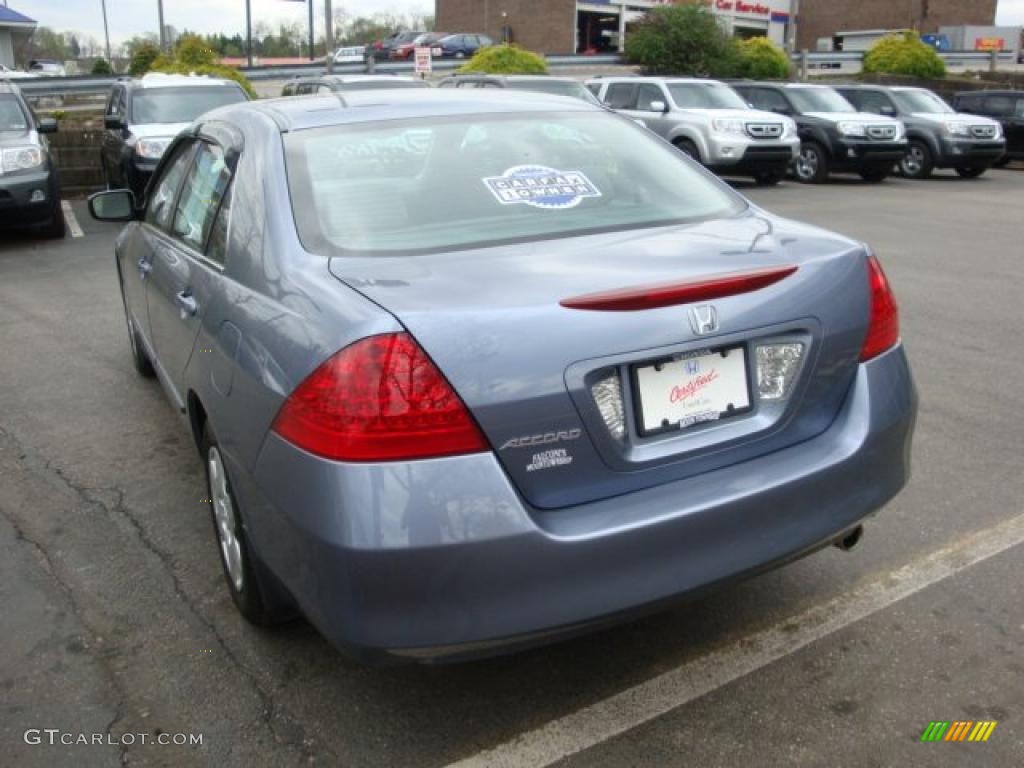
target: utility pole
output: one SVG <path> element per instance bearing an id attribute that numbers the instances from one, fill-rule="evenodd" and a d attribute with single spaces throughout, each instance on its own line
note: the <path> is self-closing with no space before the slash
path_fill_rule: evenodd
<path id="1" fill-rule="evenodd" d="M 105 0 L 101 0 L 104 26 L 105 37 L 106 59 L 109 64 L 113 64 L 112 60 L 110 42 Z"/>
<path id="2" fill-rule="evenodd" d="M 324 0 L 325 6 L 325 29 L 326 51 L 326 69 L 328 74 L 333 73 L 334 55 L 334 27 L 331 0 Z"/>
<path id="3" fill-rule="evenodd" d="M 797 52 L 797 31 L 799 15 L 799 8 L 800 4 L 799 0 L 792 0 L 791 5 L 789 23 L 787 32 L 788 32 L 787 48 L 791 56 Z"/>
<path id="4" fill-rule="evenodd" d="M 161 52 L 166 51 L 166 46 L 165 29 L 163 7 L 163 0 L 157 0 L 158 10 L 159 36 L 159 44 Z"/>
<path id="5" fill-rule="evenodd" d="M 246 36 L 247 64 L 249 68 L 253 68 L 252 41 L 251 14 L 251 0 L 246 0 Z"/>
<path id="6" fill-rule="evenodd" d="M 308 54 L 310 62 L 314 61 L 314 47 L 315 43 L 314 30 L 314 0 L 306 0 L 308 7 L 308 33 L 309 47 Z"/>

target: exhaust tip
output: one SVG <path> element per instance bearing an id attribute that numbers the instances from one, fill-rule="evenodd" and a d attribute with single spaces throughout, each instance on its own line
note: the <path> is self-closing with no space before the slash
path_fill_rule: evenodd
<path id="1" fill-rule="evenodd" d="M 850 551 L 859 543 L 863 535 L 863 526 L 859 525 L 845 534 L 840 538 L 834 541 L 834 546 L 843 551 Z"/>

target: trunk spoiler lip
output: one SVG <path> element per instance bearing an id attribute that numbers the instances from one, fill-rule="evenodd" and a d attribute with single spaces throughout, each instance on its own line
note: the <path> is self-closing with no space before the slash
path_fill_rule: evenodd
<path id="1" fill-rule="evenodd" d="M 634 286 L 580 295 L 564 299 L 559 302 L 561 306 L 570 309 L 597 311 L 638 311 L 723 298 L 755 291 L 776 283 L 794 274 L 800 267 L 790 264 L 755 269 L 721 273 L 684 281 L 674 281 Z"/>

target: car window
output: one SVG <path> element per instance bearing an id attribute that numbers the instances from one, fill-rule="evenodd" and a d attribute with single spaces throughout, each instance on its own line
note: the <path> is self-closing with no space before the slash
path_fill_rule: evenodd
<path id="1" fill-rule="evenodd" d="M 633 109 L 636 104 L 637 85 L 634 83 L 613 83 L 607 89 L 605 97 L 605 103 L 613 109 Z"/>
<path id="2" fill-rule="evenodd" d="M 209 236 L 206 253 L 207 258 L 219 265 L 223 266 L 226 259 L 227 245 L 230 219 L 233 185 L 229 183 L 227 187 L 213 223 Z"/>
<path id="3" fill-rule="evenodd" d="M 219 146 L 205 143 L 200 144 L 189 169 L 183 189 L 176 208 L 172 233 L 188 245 L 199 251 L 203 249 L 230 178 L 230 170 L 227 165 L 223 151 Z"/>
<path id="4" fill-rule="evenodd" d="M 170 223 L 175 199 L 188 165 L 194 145 L 192 142 L 182 142 L 175 150 L 175 155 L 164 167 L 162 175 L 154 187 L 147 208 L 146 221 L 151 224 L 162 229 L 166 229 Z"/>
<path id="5" fill-rule="evenodd" d="M 107 106 L 106 114 L 110 116 L 115 116 L 119 115 L 119 108 L 121 88 L 116 87 L 112 89 Z"/>
<path id="6" fill-rule="evenodd" d="M 328 126 L 284 134 L 292 212 L 305 248 L 326 255 L 402 255 L 513 242 L 531 242 L 580 234 L 668 225 L 740 212 L 746 203 L 728 187 L 705 176 L 670 145 L 632 123 L 597 110 L 520 115 L 476 115 L 391 120 L 362 124 Z M 436 179 L 444 178 L 445 195 L 437 195 Z"/>
<path id="7" fill-rule="evenodd" d="M 295 93 L 295 85 L 291 83 L 284 86 L 282 93 L 283 96 L 293 96 Z"/>
<path id="8" fill-rule="evenodd" d="M 1012 114 L 1013 110 L 1013 98 L 1003 95 L 987 96 L 984 101 L 984 107 L 985 111 L 991 114 L 1001 116 L 1008 116 Z"/>
<path id="9" fill-rule="evenodd" d="M 601 85 L 598 83 L 587 83 L 586 87 L 595 97 L 599 97 L 600 93 Z"/>
<path id="10" fill-rule="evenodd" d="M 980 97 L 972 95 L 958 97 L 956 107 L 957 109 L 966 110 L 975 110 L 979 109 L 981 102 Z"/>
<path id="11" fill-rule="evenodd" d="M 637 109 L 645 111 L 661 111 L 661 109 L 655 110 L 653 106 L 653 102 L 660 102 L 664 104 L 666 99 L 660 87 L 649 83 L 644 83 L 639 86 L 637 98 Z"/>
<path id="12" fill-rule="evenodd" d="M 1024 118 L 1024 98 L 1018 98 L 1016 102 L 1016 107 L 1015 111 L 1014 116 L 1018 118 Z"/>
<path id="13" fill-rule="evenodd" d="M 746 104 L 741 96 L 729 86 L 717 83 L 670 83 L 668 88 L 675 102 L 682 109 L 747 109 Z"/>
<path id="14" fill-rule="evenodd" d="M 493 45 L 493 41 L 491 38 L 484 36 L 478 36 L 478 42 L 481 47 L 484 47 Z"/>
<path id="15" fill-rule="evenodd" d="M 895 108 L 891 100 L 885 93 L 878 91 L 869 91 L 848 92 L 843 94 L 850 101 L 856 105 L 860 111 L 878 114 L 886 114 L 890 115 L 895 113 Z"/>
<path id="16" fill-rule="evenodd" d="M 190 122 L 202 114 L 218 107 L 248 100 L 245 94 L 238 86 L 192 86 L 172 87 L 166 86 L 138 89 L 133 93 L 131 109 L 131 123 L 136 124 L 169 124 Z"/>
<path id="17" fill-rule="evenodd" d="M 756 108 L 761 110 L 779 112 L 789 111 L 790 107 L 784 95 L 772 89 L 755 88 L 744 91 L 750 103 Z"/>
<path id="18" fill-rule="evenodd" d="M 298 95 L 305 95 L 312 94 L 315 86 L 313 83 L 302 83 L 297 86 L 296 91 Z"/>
<path id="19" fill-rule="evenodd" d="M 11 132 L 22 132 L 28 129 L 28 124 L 26 116 L 17 100 L 13 95 L 5 94 L 0 95 L 0 132 L 10 131 Z"/>

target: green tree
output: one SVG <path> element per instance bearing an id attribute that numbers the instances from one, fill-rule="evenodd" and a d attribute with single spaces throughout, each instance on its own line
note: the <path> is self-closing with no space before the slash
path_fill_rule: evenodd
<path id="1" fill-rule="evenodd" d="M 460 72 L 467 72 L 497 74 L 547 74 L 547 66 L 543 57 L 515 45 L 501 44 L 479 49 L 470 60 L 459 69 Z"/>
<path id="2" fill-rule="evenodd" d="M 907 33 L 888 35 L 874 44 L 865 55 L 862 67 L 863 72 L 870 73 L 901 74 L 924 78 L 943 78 L 946 73 L 945 64 L 934 48 L 922 42 L 916 31 Z"/>
<path id="3" fill-rule="evenodd" d="M 195 35 L 183 35 L 175 46 L 174 56 L 159 55 L 151 64 L 150 71 L 180 74 L 194 74 L 234 80 L 243 87 L 251 98 L 257 98 L 257 94 L 246 77 L 236 68 L 222 64 L 205 40 Z"/>
<path id="4" fill-rule="evenodd" d="M 632 29 L 626 40 L 625 55 L 630 62 L 641 66 L 650 74 L 673 75 L 731 76 L 736 73 L 738 56 L 736 43 L 716 17 L 705 5 L 687 4 L 653 8 Z"/>
<path id="5" fill-rule="evenodd" d="M 780 79 L 788 77 L 790 70 L 790 62 L 785 52 L 766 37 L 755 37 L 739 42 L 737 46 L 738 53 L 739 75 L 745 77 L 757 79 Z"/>
<path id="6" fill-rule="evenodd" d="M 95 60 L 91 69 L 91 74 L 96 75 L 112 75 L 113 71 L 109 62 L 103 58 L 99 58 Z"/>
<path id="7" fill-rule="evenodd" d="M 131 52 L 130 59 L 129 70 L 130 74 L 137 77 L 142 75 L 149 71 L 160 56 L 160 51 L 157 45 L 151 42 L 143 40 L 135 46 Z"/>
<path id="8" fill-rule="evenodd" d="M 217 64 L 218 59 L 216 53 L 212 50 L 204 39 L 198 35 L 186 33 L 180 37 L 175 47 L 175 61 L 183 66 L 205 66 Z"/>

